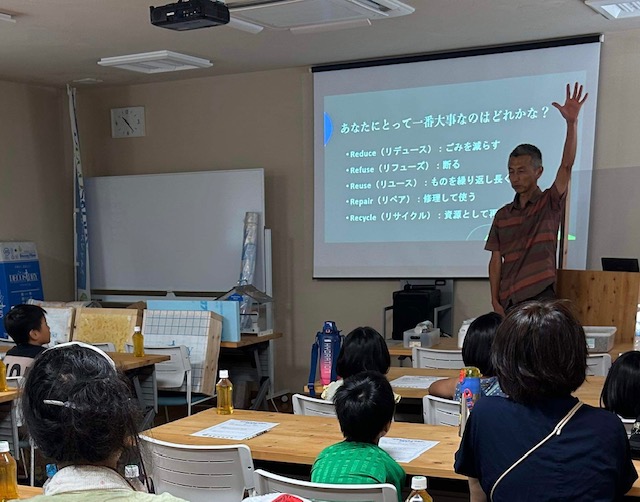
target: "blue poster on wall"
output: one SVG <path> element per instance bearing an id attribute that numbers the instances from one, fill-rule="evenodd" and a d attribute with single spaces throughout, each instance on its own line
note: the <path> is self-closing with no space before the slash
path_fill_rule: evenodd
<path id="1" fill-rule="evenodd" d="M 31 299 L 44 300 L 39 262 L 35 242 L 1 242 L 0 247 L 0 316 L 2 320 L 2 328 L 0 332 L 0 338 L 7 338 L 8 334 L 4 330 L 4 317 L 13 306 L 24 303 Z"/>

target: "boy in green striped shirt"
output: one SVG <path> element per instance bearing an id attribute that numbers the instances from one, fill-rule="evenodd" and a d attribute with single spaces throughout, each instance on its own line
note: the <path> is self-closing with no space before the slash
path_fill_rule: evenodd
<path id="1" fill-rule="evenodd" d="M 312 482 L 336 484 L 364 484 L 391 483 L 396 487 L 399 502 L 402 502 L 401 495 L 406 475 L 402 467 L 386 452 L 378 446 L 378 441 L 389 431 L 395 410 L 395 401 L 392 389 L 386 377 L 377 371 L 366 371 L 345 379 L 344 383 L 337 391 L 334 398 L 336 412 L 345 440 L 324 449 L 316 459 L 312 468 L 311 477 Z"/>

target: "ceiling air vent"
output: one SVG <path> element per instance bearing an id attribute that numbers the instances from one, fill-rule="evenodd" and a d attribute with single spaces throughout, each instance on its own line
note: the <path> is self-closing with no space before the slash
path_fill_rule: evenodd
<path id="1" fill-rule="evenodd" d="M 208 60 L 166 50 L 152 52 L 103 58 L 97 64 L 108 67 L 116 67 L 127 70 L 151 74 L 211 67 L 212 63 Z"/>
<path id="2" fill-rule="evenodd" d="M 317 31 L 334 27 L 347 27 L 353 25 L 370 24 L 370 21 L 411 14 L 416 9 L 396 0 L 246 0 L 227 0 L 227 5 L 233 18 L 260 26 L 275 29 L 288 29 L 294 32 L 299 29 L 306 31 Z"/>

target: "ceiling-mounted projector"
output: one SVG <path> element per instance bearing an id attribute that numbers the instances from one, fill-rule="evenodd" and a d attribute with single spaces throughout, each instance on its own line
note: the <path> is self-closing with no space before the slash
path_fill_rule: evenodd
<path id="1" fill-rule="evenodd" d="M 153 25 L 174 30 L 183 31 L 228 24 L 230 20 L 229 10 L 225 4 L 219 1 L 207 0 L 185 0 L 159 7 L 150 6 L 150 20 Z"/>

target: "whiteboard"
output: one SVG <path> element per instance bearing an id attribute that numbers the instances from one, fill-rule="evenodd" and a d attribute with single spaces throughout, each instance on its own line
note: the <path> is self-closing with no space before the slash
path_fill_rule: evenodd
<path id="1" fill-rule="evenodd" d="M 86 178 L 85 183 L 89 240 L 91 286 L 92 290 L 218 292 L 230 289 L 237 284 L 240 274 L 245 212 L 260 212 L 256 268 L 254 285 L 264 292 L 264 169 L 244 169 L 170 174 L 118 176 Z"/>

